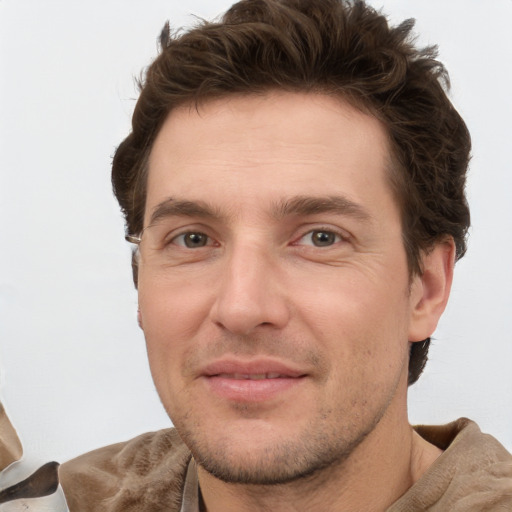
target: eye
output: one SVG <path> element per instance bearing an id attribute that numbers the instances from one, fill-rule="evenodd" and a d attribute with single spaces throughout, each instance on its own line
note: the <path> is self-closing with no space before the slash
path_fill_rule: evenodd
<path id="1" fill-rule="evenodd" d="M 171 242 L 178 246 L 185 247 L 191 249 L 200 248 L 213 244 L 212 240 L 206 234 L 199 232 L 187 232 L 179 235 L 173 238 Z"/>
<path id="2" fill-rule="evenodd" d="M 317 247 L 328 247 L 333 245 L 343 240 L 343 237 L 337 233 L 329 230 L 320 229 L 310 231 L 304 235 L 297 241 L 297 245 L 311 245 Z"/>

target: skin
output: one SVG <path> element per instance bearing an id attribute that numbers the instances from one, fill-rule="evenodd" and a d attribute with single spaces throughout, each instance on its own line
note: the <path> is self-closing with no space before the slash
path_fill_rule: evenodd
<path id="1" fill-rule="evenodd" d="M 322 95 L 271 92 L 262 96 L 234 96 L 174 110 L 163 125 L 150 155 L 145 228 L 140 246 L 139 293 L 140 319 L 145 335 L 152 374 L 164 407 L 198 463 L 200 485 L 207 511 L 294 510 L 383 511 L 420 477 L 441 452 L 414 434 L 407 420 L 407 371 L 410 342 L 423 340 L 432 333 L 448 299 L 455 253 L 451 239 L 439 244 L 423 258 L 423 273 L 410 278 L 402 240 L 400 213 L 388 182 L 389 150 L 385 129 L 378 121 L 338 99 Z"/>

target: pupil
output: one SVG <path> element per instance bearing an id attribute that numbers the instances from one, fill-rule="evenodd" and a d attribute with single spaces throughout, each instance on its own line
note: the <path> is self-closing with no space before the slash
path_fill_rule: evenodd
<path id="1" fill-rule="evenodd" d="M 189 233 L 185 238 L 185 243 L 187 247 L 202 247 L 206 245 L 206 236 L 200 233 Z"/>
<path id="2" fill-rule="evenodd" d="M 324 246 L 331 245 L 335 242 L 335 237 L 334 233 L 326 232 L 314 232 L 313 237 L 313 241 L 315 245 L 320 246 Z"/>

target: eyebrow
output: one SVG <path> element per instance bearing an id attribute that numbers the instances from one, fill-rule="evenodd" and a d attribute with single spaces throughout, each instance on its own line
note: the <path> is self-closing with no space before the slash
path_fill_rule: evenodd
<path id="1" fill-rule="evenodd" d="M 168 198 L 160 203 L 154 208 L 150 218 L 150 225 L 155 223 L 164 218 L 175 216 L 190 217 L 197 217 L 209 219 L 217 219 L 223 216 L 215 208 L 202 201 L 196 201 L 180 200 L 173 198 Z"/>
<path id="2" fill-rule="evenodd" d="M 297 196 L 274 203 L 271 209 L 271 216 L 279 220 L 292 215 L 307 216 L 325 213 L 332 213 L 352 217 L 368 223 L 372 216 L 359 204 L 343 196 Z M 197 201 L 181 200 L 174 198 L 167 198 L 154 208 L 150 218 L 150 225 L 154 224 L 162 219 L 175 216 L 188 217 L 195 217 L 207 219 L 220 219 L 225 217 L 218 209 L 204 201 Z"/>
<path id="3" fill-rule="evenodd" d="M 336 195 L 336 196 L 319 197 L 313 196 L 298 196 L 279 202 L 274 207 L 274 216 L 279 219 L 293 215 L 305 216 L 326 213 L 332 213 L 355 218 L 360 221 L 367 222 L 371 220 L 371 216 L 367 210 L 359 204 L 343 196 Z"/>

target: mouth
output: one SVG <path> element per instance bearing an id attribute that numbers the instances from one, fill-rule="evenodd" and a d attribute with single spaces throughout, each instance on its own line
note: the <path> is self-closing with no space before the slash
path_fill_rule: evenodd
<path id="1" fill-rule="evenodd" d="M 288 376 L 273 372 L 267 373 L 252 374 L 232 373 L 224 373 L 216 375 L 211 375 L 217 377 L 228 379 L 239 380 L 259 380 L 270 379 L 291 378 Z"/>
<path id="2" fill-rule="evenodd" d="M 243 403 L 272 401 L 283 399 L 291 392 L 302 384 L 307 376 L 305 372 L 277 361 L 265 360 L 246 362 L 231 360 L 215 362 L 207 366 L 201 375 L 210 392 L 226 401 Z"/>

